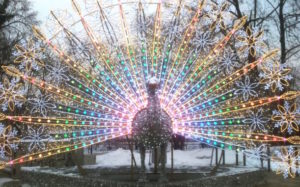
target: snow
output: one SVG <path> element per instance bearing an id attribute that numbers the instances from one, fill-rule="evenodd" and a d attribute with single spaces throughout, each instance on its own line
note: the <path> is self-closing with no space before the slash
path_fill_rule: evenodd
<path id="1" fill-rule="evenodd" d="M 11 178 L 0 178 L 0 186 L 2 186 L 6 183 L 14 180 Z"/>
<path id="2" fill-rule="evenodd" d="M 11 178 L 9 178 L 3 177 L 5 178 L 0 178 L 0 187 L 4 186 L 6 183 L 13 181 L 19 181 Z M 21 187 L 32 187 L 28 184 L 21 184 Z"/>
<path id="3" fill-rule="evenodd" d="M 212 148 L 196 148 L 198 149 L 186 150 L 174 150 L 174 169 L 178 170 L 182 169 L 191 173 L 198 172 L 210 172 L 210 165 L 212 152 Z M 82 167 L 86 169 L 107 168 L 113 168 L 130 167 L 131 163 L 131 154 L 130 150 L 120 148 L 115 150 L 107 152 L 98 152 L 96 157 L 96 164 L 92 165 L 85 165 Z M 256 171 L 261 169 L 261 163 L 260 159 L 253 157 L 247 157 L 246 162 L 246 166 L 243 166 L 243 152 L 238 152 L 239 160 L 239 164 L 240 165 L 236 166 L 236 152 L 231 150 L 225 150 L 225 166 L 226 170 L 216 173 L 217 176 L 233 175 L 246 172 L 251 172 Z M 22 167 L 22 171 L 31 171 L 36 172 L 49 173 L 57 175 L 61 175 L 74 177 L 78 177 L 78 173 L 76 171 L 76 167 L 55 169 L 56 168 L 35 166 L 36 167 Z M 146 162 L 146 168 L 149 172 L 150 168 L 153 168 L 153 164 L 149 165 L 150 161 L 149 156 L 151 156 L 147 151 L 145 160 Z M 134 151 L 134 156 L 138 167 L 140 167 L 140 156 L 138 151 Z M 167 153 L 167 167 L 170 168 L 171 166 L 171 153 L 169 150 Z M 215 153 L 214 151 L 212 161 L 212 167 L 216 166 L 215 165 Z M 275 163 L 271 163 L 271 169 L 275 171 Z M 221 148 L 218 151 L 218 161 L 221 154 Z M 264 161 L 264 167 L 266 167 L 266 161 Z"/>
<path id="4" fill-rule="evenodd" d="M 185 150 L 174 150 L 174 168 L 181 169 L 185 168 L 188 169 L 195 169 L 201 167 L 210 166 L 212 150 L 211 148 L 201 148 L 203 149 Z M 131 166 L 131 155 L 130 150 L 127 150 L 119 148 L 119 149 L 102 154 L 96 156 L 96 164 L 94 165 L 85 166 L 85 168 L 90 168 L 105 167 L 114 168 L 126 166 Z M 236 151 L 226 150 L 225 153 L 225 165 L 235 165 L 236 161 Z M 251 158 L 247 157 L 247 164 L 246 168 L 259 168 L 261 165 L 260 160 L 255 158 Z M 140 166 L 140 156 L 138 151 L 134 151 L 134 156 L 138 166 Z M 171 153 L 169 150 L 167 153 L 167 167 L 171 167 Z M 147 151 L 145 160 L 147 169 L 150 169 L 148 164 L 150 161 L 149 156 L 151 155 Z M 243 152 L 239 152 L 239 165 L 242 165 Z M 215 152 L 214 154 L 212 164 L 215 165 Z M 218 156 L 220 157 L 222 151 L 218 150 Z M 245 171 L 245 167 L 243 167 Z"/>

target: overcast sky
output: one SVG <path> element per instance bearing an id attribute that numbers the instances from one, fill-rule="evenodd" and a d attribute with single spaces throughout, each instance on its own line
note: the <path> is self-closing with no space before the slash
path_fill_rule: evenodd
<path id="1" fill-rule="evenodd" d="M 72 9 L 71 2 L 70 0 L 30 0 L 32 3 L 33 9 L 38 12 L 38 19 L 44 22 L 47 18 L 49 16 L 50 10 L 67 9 Z"/>

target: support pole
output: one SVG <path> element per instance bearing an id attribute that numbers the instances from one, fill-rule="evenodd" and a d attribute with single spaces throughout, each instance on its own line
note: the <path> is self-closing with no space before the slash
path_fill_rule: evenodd
<path id="1" fill-rule="evenodd" d="M 295 165 L 296 163 L 296 176 L 299 176 L 299 171 L 298 173 L 299 169 L 298 171 L 299 166 L 299 162 L 297 159 Z M 295 147 L 295 154 L 298 155 L 299 155 L 299 152 L 297 147 Z"/>
<path id="2" fill-rule="evenodd" d="M 133 180 L 133 158 L 131 154 L 131 180 Z"/>
<path id="3" fill-rule="evenodd" d="M 133 146 L 130 141 L 127 135 L 126 138 L 126 139 L 128 143 L 129 149 L 131 153 L 131 158 L 135 167 L 137 167 L 136 161 L 134 155 L 133 150 Z"/>
<path id="4" fill-rule="evenodd" d="M 270 161 L 271 163 L 270 156 L 271 156 L 270 153 L 270 147 L 271 146 L 267 145 L 267 156 L 268 154 L 267 167 L 269 173 L 271 170 L 271 164 Z"/>
<path id="5" fill-rule="evenodd" d="M 288 159 L 288 165 L 292 164 L 291 163 L 291 158 L 289 154 Z M 289 167 L 289 172 L 292 173 L 292 169 L 293 168 Z"/>
<path id="6" fill-rule="evenodd" d="M 171 173 L 173 173 L 174 159 L 174 147 L 172 142 L 171 144 Z"/>
<path id="7" fill-rule="evenodd" d="M 238 151 L 236 149 L 236 165 L 239 165 L 238 160 Z"/>
<path id="8" fill-rule="evenodd" d="M 223 163 L 221 164 L 225 165 L 225 150 L 223 148 L 222 151 L 223 159 L 222 157 L 223 161 Z"/>
<path id="9" fill-rule="evenodd" d="M 218 150 L 219 149 L 215 148 L 215 152 L 216 150 L 215 155 L 215 164 L 218 165 Z"/>
<path id="10" fill-rule="evenodd" d="M 157 148 L 154 148 L 154 173 L 157 173 L 158 169 L 158 152 Z"/>
<path id="11" fill-rule="evenodd" d="M 210 166 L 212 166 L 213 159 L 214 149 L 213 147 L 212 150 L 211 155 Z"/>
<path id="12" fill-rule="evenodd" d="M 215 167 L 211 170 L 210 175 L 214 175 L 217 171 L 217 170 L 221 164 L 221 160 L 224 158 L 225 154 L 226 153 L 222 151 L 222 152 L 218 161 L 217 162 Z M 217 153 L 217 150 L 216 151 Z"/>
<path id="13" fill-rule="evenodd" d="M 243 166 L 246 166 L 246 156 L 244 152 L 243 155 Z"/>

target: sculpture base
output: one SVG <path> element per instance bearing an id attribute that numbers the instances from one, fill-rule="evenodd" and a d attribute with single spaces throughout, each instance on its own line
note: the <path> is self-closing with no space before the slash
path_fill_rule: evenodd
<path id="1" fill-rule="evenodd" d="M 226 186 L 235 187 L 247 186 L 252 187 L 264 181 L 264 177 L 265 171 L 256 168 L 238 167 L 222 167 L 218 170 L 218 174 L 215 176 L 210 176 L 209 174 L 212 168 L 208 167 L 202 167 L 194 170 L 184 169 L 175 169 L 173 174 L 169 168 L 167 171 L 166 180 L 162 181 L 160 174 L 146 173 L 146 180 L 142 181 L 139 181 L 140 174 L 137 170 L 133 172 L 128 166 L 123 168 L 104 168 L 86 169 L 87 175 L 81 176 L 76 172 L 76 168 L 62 169 L 48 168 L 42 169 L 42 168 L 35 170 L 24 168 L 22 171 L 22 181 L 32 185 L 41 186 L 45 186 L 46 184 L 49 186 L 70 186 L 74 187 L 85 186 L 125 186 L 130 187 L 143 186 L 152 187 L 162 184 L 165 186 L 176 186 L 178 185 L 183 187 L 194 186 L 206 186 L 208 187 L 217 186 L 228 187 Z M 234 174 L 233 170 L 239 171 Z"/>

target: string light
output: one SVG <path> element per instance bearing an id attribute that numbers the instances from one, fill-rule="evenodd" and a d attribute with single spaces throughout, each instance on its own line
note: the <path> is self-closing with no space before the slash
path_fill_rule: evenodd
<path id="1" fill-rule="evenodd" d="M 291 133 L 299 132 L 298 116 L 294 100 L 300 95 L 300 91 L 290 91 L 275 96 L 275 90 L 288 86 L 290 69 L 272 61 L 277 58 L 278 49 L 266 53 L 257 49 L 263 45 L 260 39 L 263 33 L 247 29 L 248 35 L 243 37 L 239 31 L 244 28 L 247 18 L 243 17 L 235 21 L 233 25 L 228 25 L 224 20 L 224 14 L 230 10 L 228 3 L 218 3 L 207 1 L 199 1 L 195 8 L 179 0 L 172 6 L 168 6 L 161 0 L 150 4 L 157 9 L 151 18 L 145 12 L 148 4 L 141 1 L 135 2 L 103 4 L 98 0 L 94 4 L 95 10 L 87 13 L 82 10 L 75 0 L 71 0 L 76 15 L 77 21 L 71 23 L 51 11 L 55 26 L 60 29 L 49 39 L 38 27 L 33 27 L 33 33 L 40 41 L 30 40 L 26 46 L 16 45 L 17 56 L 14 64 L 2 67 L 9 78 L 4 78 L 0 86 L 0 104 L 3 110 L 0 114 L 0 121 L 7 123 L 0 135 L 0 143 L 5 149 L 4 155 L 8 161 L 0 164 L 1 168 L 17 164 L 21 164 L 76 150 L 128 135 L 135 135 L 135 119 L 140 114 L 151 109 L 150 104 L 161 106 L 160 111 L 149 111 L 158 114 L 159 118 L 150 122 L 159 124 L 168 121 L 167 127 L 172 127 L 173 132 L 206 144 L 224 149 L 243 151 L 250 149 L 248 144 L 300 144 L 299 136 L 295 136 Z M 147 89 L 155 84 L 158 88 L 157 95 L 159 102 L 152 102 Z M 127 7 L 135 6 L 137 13 L 137 23 L 133 24 L 128 16 Z M 24 146 L 25 155 L 21 155 L 14 160 L 10 160 L 13 152 L 13 147 Z M 41 97 L 32 96 L 26 100 L 24 96 L 28 92 L 27 84 L 33 85 Z M 272 116 L 263 112 L 262 108 L 273 103 L 278 103 L 277 109 Z M 42 57 L 48 50 L 52 52 L 56 65 L 45 63 Z M 74 44 L 72 53 L 67 50 L 59 36 L 63 36 Z M 91 24 L 89 16 L 99 15 L 100 35 L 97 27 Z M 286 137 L 273 134 L 272 128 L 280 128 L 282 133 L 289 132 L 292 136 Z M 18 133 L 9 123 L 15 123 L 25 126 L 23 131 Z M 87 45 L 83 44 L 81 36 L 72 29 L 81 27 L 83 38 L 87 38 Z M 255 58 L 254 62 L 247 63 L 248 58 L 240 55 L 246 51 Z M 42 77 L 37 72 L 41 69 L 47 74 L 51 73 L 53 80 Z M 258 90 L 260 84 L 273 91 L 273 95 Z M 10 115 L 14 110 L 23 106 L 26 102 L 27 107 L 22 108 L 20 115 Z M 253 70 L 261 71 L 262 76 L 252 79 Z M 119 11 L 112 18 L 106 14 L 113 9 Z M 279 105 L 281 101 L 289 101 L 290 107 Z M 238 39 L 242 46 L 237 46 L 231 39 Z M 37 142 L 33 142 L 32 135 L 41 139 Z M 116 24 L 112 24 L 114 17 L 120 18 Z M 169 139 L 172 133 L 167 133 L 163 140 Z M 224 61 L 229 68 L 221 69 Z M 141 126 L 146 128 L 148 117 Z M 165 11 L 169 11 L 171 15 L 165 15 Z M 145 131 L 148 135 L 153 132 Z M 161 145 L 161 141 L 154 145 Z M 161 131 L 158 135 L 164 136 Z M 46 94 L 51 95 L 45 99 Z M 238 65 L 234 61 L 238 59 Z"/>

